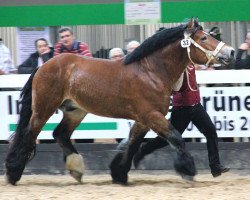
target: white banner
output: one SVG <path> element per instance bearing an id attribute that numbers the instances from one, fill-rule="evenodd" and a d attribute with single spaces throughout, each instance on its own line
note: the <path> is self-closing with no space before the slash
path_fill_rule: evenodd
<path id="1" fill-rule="evenodd" d="M 17 56 L 17 65 L 19 65 L 23 63 L 32 53 L 36 52 L 35 43 L 34 45 L 35 40 L 39 39 L 40 38 L 44 38 L 48 40 L 46 41 L 50 41 L 49 28 L 50 27 L 18 27 L 17 30 L 16 36 L 17 46 L 16 50 Z"/>
<path id="2" fill-rule="evenodd" d="M 250 137 L 250 93 L 249 95 L 250 87 L 200 87 L 202 100 L 201 102 L 207 111 L 216 127 L 219 137 Z M 73 134 L 72 138 L 76 139 L 91 138 L 124 138 L 128 137 L 130 127 L 133 121 L 121 119 L 106 118 L 88 114 L 84 120 Z M 19 91 L 0 91 L 0 140 L 6 140 L 15 129 L 19 115 L 19 105 L 18 101 L 20 93 Z M 61 111 L 52 116 L 44 127 L 38 138 L 41 139 L 52 139 L 52 132 L 56 126 L 60 121 L 62 117 Z M 204 137 L 191 123 L 183 135 L 183 137 L 189 138 Z M 155 137 L 155 133 L 151 131 L 147 134 L 147 137 Z M 170 113 L 165 117 L 169 119 Z"/>
<path id="3" fill-rule="evenodd" d="M 250 87 L 200 87 L 201 95 L 201 102 L 204 107 L 207 111 L 212 121 L 215 125 L 219 137 L 250 137 L 250 95 L 249 90 L 250 92 Z M 189 130 L 185 132 L 184 137 L 192 137 L 194 133 L 196 138 L 199 133 L 201 137 L 202 136 L 199 132 L 194 125 L 190 124 L 188 129 Z"/>
<path id="4" fill-rule="evenodd" d="M 149 0 L 145 1 L 141 0 L 142 1 L 134 0 L 126 0 L 124 1 L 125 5 L 125 24 L 147 24 L 160 23 L 161 21 L 161 4 L 160 0 Z"/>

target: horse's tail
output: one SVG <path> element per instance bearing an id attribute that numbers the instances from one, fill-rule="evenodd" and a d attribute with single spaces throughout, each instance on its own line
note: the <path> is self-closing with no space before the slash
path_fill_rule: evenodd
<path id="1" fill-rule="evenodd" d="M 16 136 L 20 134 L 22 134 L 22 129 L 27 127 L 32 114 L 31 104 L 32 102 L 32 84 L 34 76 L 36 73 L 38 69 L 37 67 L 32 73 L 23 88 L 20 97 L 20 103 L 21 105 L 20 116 L 16 130 L 15 135 Z"/>
<path id="2" fill-rule="evenodd" d="M 7 170 L 6 172 L 7 178 L 10 183 L 14 185 L 21 177 L 23 171 L 25 167 L 25 164 L 35 156 L 36 149 L 35 146 L 36 146 L 32 132 L 30 129 L 29 122 L 32 114 L 32 110 L 31 106 L 32 102 L 32 84 L 34 76 L 38 69 L 35 69 L 30 76 L 27 82 L 23 88 L 21 94 L 21 106 L 20 115 L 17 127 L 15 132 L 10 138 L 10 147 L 5 161 L 5 165 Z"/>

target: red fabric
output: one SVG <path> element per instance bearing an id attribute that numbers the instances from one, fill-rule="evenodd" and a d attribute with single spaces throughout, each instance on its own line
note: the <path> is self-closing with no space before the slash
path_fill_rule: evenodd
<path id="1" fill-rule="evenodd" d="M 199 103 L 200 101 L 200 94 L 199 89 L 197 85 L 196 79 L 195 68 L 193 65 L 189 65 L 185 71 L 184 73 L 182 86 L 181 87 L 179 91 L 173 91 L 173 106 L 191 106 Z"/>
<path id="2" fill-rule="evenodd" d="M 62 43 L 59 43 L 55 44 L 54 52 L 54 56 L 55 56 L 62 53 L 71 53 L 81 55 L 92 57 L 92 55 L 87 44 L 82 42 L 79 45 L 79 49 L 76 41 L 73 46 L 70 50 L 62 46 Z"/>

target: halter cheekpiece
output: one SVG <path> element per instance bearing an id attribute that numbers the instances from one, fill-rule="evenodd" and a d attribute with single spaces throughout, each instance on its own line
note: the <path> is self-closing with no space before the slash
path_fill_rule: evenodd
<path id="1" fill-rule="evenodd" d="M 185 33 L 184 34 L 184 38 L 185 39 L 181 40 L 181 45 L 183 48 L 187 48 L 187 50 L 188 56 L 190 60 L 193 64 L 197 64 L 191 59 L 190 52 L 190 47 L 192 43 L 195 47 L 196 47 L 200 49 L 200 50 L 204 52 L 208 60 L 206 64 L 204 65 L 208 66 L 212 59 L 215 59 L 216 56 L 224 45 L 225 45 L 225 43 L 221 41 L 219 43 L 215 49 L 216 50 L 212 51 L 205 49 L 196 42 L 191 38 L 191 34 Z"/>

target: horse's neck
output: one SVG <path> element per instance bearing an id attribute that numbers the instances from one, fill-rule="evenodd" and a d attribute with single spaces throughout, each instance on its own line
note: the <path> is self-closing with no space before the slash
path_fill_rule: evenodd
<path id="1" fill-rule="evenodd" d="M 159 73 L 159 78 L 160 76 L 162 80 L 169 88 L 169 84 L 172 85 L 176 82 L 186 68 L 189 62 L 189 59 L 187 55 L 187 50 L 179 46 L 181 45 L 176 45 L 176 43 L 172 44 L 174 45 L 170 45 L 159 51 L 158 55 L 156 56 L 149 57 L 149 62 L 153 62 L 152 65 L 156 68 Z"/>

